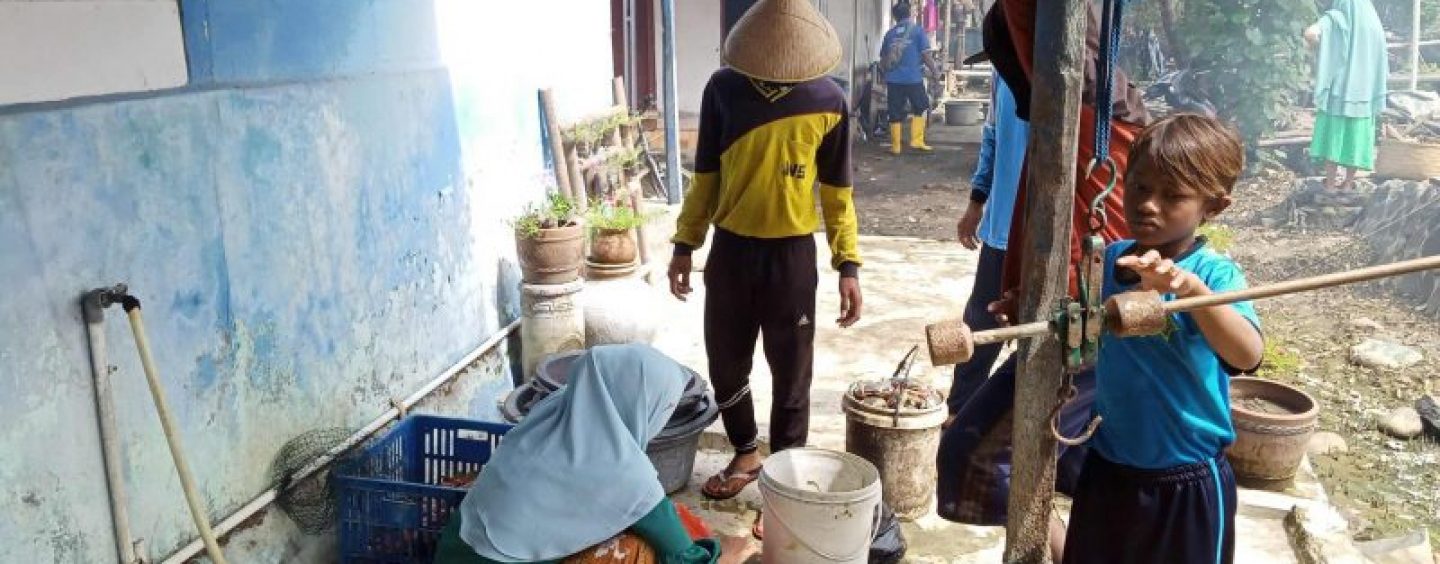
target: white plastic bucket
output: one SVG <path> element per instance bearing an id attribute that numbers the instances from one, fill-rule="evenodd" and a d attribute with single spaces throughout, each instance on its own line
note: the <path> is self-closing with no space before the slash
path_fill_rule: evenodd
<path id="1" fill-rule="evenodd" d="M 759 488 L 763 501 L 763 562 L 776 564 L 865 563 L 880 519 L 882 490 L 879 473 L 874 465 L 856 455 L 822 449 L 799 448 L 784 451 L 767 458 L 759 480 Z"/>

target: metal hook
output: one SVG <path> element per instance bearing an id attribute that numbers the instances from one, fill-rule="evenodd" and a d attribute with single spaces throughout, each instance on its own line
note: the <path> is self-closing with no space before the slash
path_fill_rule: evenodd
<path id="1" fill-rule="evenodd" d="M 1052 435 L 1058 442 L 1067 446 L 1078 446 L 1090 440 L 1101 423 L 1103 419 L 1100 415 L 1093 416 L 1091 420 L 1084 430 L 1081 435 L 1071 438 L 1064 436 L 1060 431 L 1058 427 L 1059 416 L 1064 404 L 1059 404 L 1052 412 L 1050 419 L 1050 428 Z"/>

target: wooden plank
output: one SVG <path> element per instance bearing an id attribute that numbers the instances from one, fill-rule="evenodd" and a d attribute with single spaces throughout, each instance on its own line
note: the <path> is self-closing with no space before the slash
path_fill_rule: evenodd
<path id="1" fill-rule="evenodd" d="M 1049 0 L 1036 2 L 1036 20 L 1028 178 L 1025 216 L 1029 232 L 1024 250 L 1018 317 L 1025 321 L 1044 319 L 1068 290 L 1068 266 L 1074 197 L 1078 127 L 1087 19 L 1087 0 Z M 1050 563 L 1049 536 L 1057 446 L 1047 423 L 1062 377 L 1059 344 L 1055 338 L 1023 340 L 1017 353 L 1019 360 L 1013 416 L 1013 460 L 1004 561 L 1012 563 Z"/>
<path id="2" fill-rule="evenodd" d="M 559 119 L 555 108 L 553 92 L 549 89 L 541 89 L 539 94 L 551 155 L 554 165 L 554 173 L 556 178 L 557 186 L 561 193 L 571 198 L 575 198 L 576 194 L 571 185 L 571 178 L 566 161 L 566 153 L 561 135 Z"/>

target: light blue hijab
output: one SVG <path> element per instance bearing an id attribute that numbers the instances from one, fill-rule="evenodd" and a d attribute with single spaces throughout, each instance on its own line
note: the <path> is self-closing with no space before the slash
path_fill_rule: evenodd
<path id="1" fill-rule="evenodd" d="M 595 347 L 572 364 L 567 386 L 535 405 L 523 421 L 508 433 L 461 504 L 462 525 L 459 536 L 481 556 L 503 562 L 563 559 L 621 533 L 654 509 L 665 496 L 654 468 L 645 453 L 645 445 L 664 428 L 683 393 L 688 375 L 681 365 L 646 344 Z"/>
<path id="2" fill-rule="evenodd" d="M 1321 35 L 1316 71 L 1315 94 L 1316 107 L 1327 114 L 1340 117 L 1369 118 L 1377 116 L 1384 108 L 1389 70 L 1385 34 L 1380 20 L 1370 0 L 1336 0 L 1331 8 L 1320 19 Z"/>

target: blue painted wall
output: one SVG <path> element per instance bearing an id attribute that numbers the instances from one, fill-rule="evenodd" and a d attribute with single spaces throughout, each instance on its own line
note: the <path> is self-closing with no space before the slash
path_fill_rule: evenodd
<path id="1" fill-rule="evenodd" d="M 490 17 L 472 0 L 184 0 L 182 4 L 192 87 L 156 95 L 0 110 L 0 288 L 0 449 L 0 553 L 14 562 L 113 562 L 114 557 L 83 326 L 76 301 L 86 289 L 125 281 L 144 302 L 150 337 L 204 497 L 218 519 L 268 487 L 269 460 L 287 439 L 312 428 L 362 425 L 471 350 L 514 315 L 515 278 L 506 217 L 545 187 L 534 89 L 554 85 L 568 115 L 584 114 L 609 104 L 609 23 L 606 2 L 565 0 L 547 10 L 566 42 L 500 56 L 515 39 L 516 13 Z M 123 316 L 114 311 L 107 325 L 134 533 L 147 539 L 153 556 L 162 557 L 189 540 L 192 529 Z M 334 537 L 305 538 L 275 512 L 262 525 L 233 538 L 226 550 L 239 562 L 329 561 Z M 507 387 L 506 363 L 492 356 L 473 378 L 427 409 L 493 418 L 495 398 Z"/>

